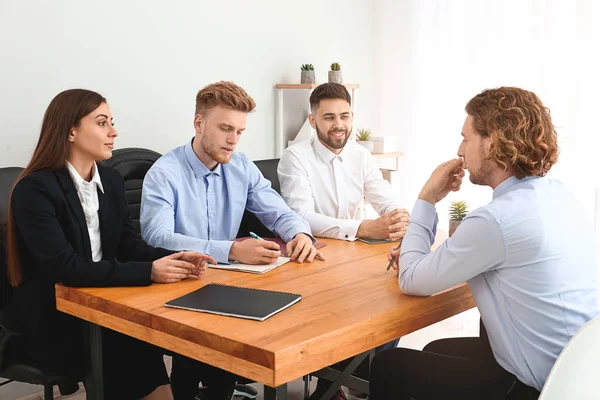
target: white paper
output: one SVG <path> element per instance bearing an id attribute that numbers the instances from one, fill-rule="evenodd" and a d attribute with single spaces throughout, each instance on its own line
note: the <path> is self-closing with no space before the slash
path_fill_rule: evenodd
<path id="1" fill-rule="evenodd" d="M 219 265 L 207 264 L 211 268 L 222 269 L 227 270 L 245 272 L 259 274 L 263 274 L 284 264 L 290 262 L 290 257 L 279 257 L 276 261 L 270 264 L 258 265 L 254 265 L 246 264 L 238 262 L 233 262 L 230 264 L 217 264 Z"/>

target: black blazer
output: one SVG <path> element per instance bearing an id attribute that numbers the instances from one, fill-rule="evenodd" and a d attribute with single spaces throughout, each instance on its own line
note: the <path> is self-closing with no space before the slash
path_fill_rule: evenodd
<path id="1" fill-rule="evenodd" d="M 99 190 L 99 214 L 103 260 L 92 262 L 90 241 L 84 214 L 75 186 L 67 169 L 34 173 L 20 180 L 13 191 L 12 208 L 17 234 L 24 280 L 14 291 L 9 311 L 20 323 L 34 356 L 43 348 L 58 347 L 80 341 L 81 333 L 78 321 L 56 311 L 54 283 L 60 282 L 68 286 L 142 286 L 151 284 L 151 262 L 174 252 L 149 246 L 141 238 L 131 221 L 129 208 L 126 200 L 123 180 L 117 171 L 107 167 L 97 166 L 105 193 Z"/>

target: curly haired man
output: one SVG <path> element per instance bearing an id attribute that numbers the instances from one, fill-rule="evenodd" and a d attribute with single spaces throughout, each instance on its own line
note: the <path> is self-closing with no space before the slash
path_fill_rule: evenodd
<path id="1" fill-rule="evenodd" d="M 467 281 L 481 315 L 480 337 L 445 339 L 430 343 L 423 350 L 393 349 L 378 354 L 371 365 L 371 400 L 388 399 L 391 392 L 395 399 L 537 399 L 555 361 L 571 337 L 588 321 L 598 315 L 596 264 L 591 223 L 563 184 L 545 176 L 558 159 L 557 135 L 548 110 L 534 93 L 519 88 L 502 87 L 483 91 L 468 102 L 458 158 L 439 165 L 424 186 L 415 205 L 406 235 L 399 251 L 389 250 L 389 260 L 399 256 L 399 286 L 405 294 L 427 296 Z M 470 213 L 452 236 L 434 252 L 429 251 L 435 235 L 437 222 L 435 205 L 451 191 L 459 191 L 466 169 L 472 183 L 493 188 L 493 197 L 490 203 Z"/>

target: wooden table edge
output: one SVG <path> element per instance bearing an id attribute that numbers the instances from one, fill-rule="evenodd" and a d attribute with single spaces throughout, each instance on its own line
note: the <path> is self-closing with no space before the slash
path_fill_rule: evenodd
<path id="1" fill-rule="evenodd" d="M 220 351 L 173 335 L 162 331 L 139 324 L 130 320 L 94 309 L 59 296 L 57 291 L 56 304 L 57 310 L 95 324 L 127 335 L 177 353 L 182 353 L 186 356 L 231 372 L 273 387 L 275 371 L 275 355 L 267 350 L 257 349 L 268 357 L 267 363 L 252 362 Z M 239 345 L 248 346 L 243 344 Z"/>

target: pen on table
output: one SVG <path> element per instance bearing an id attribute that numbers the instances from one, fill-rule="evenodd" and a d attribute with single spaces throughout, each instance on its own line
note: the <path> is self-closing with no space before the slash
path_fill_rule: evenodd
<path id="1" fill-rule="evenodd" d="M 250 236 L 258 240 L 265 240 L 263 239 L 259 236 L 253 232 L 249 232 Z"/>
<path id="2" fill-rule="evenodd" d="M 388 265 L 386 271 L 388 271 L 391 267 L 394 262 L 397 258 L 398 257 L 393 257 L 389 264 Z M 396 250 L 400 249 L 400 247 L 402 243 L 402 241 L 400 241 L 400 242 L 396 248 Z"/>

